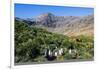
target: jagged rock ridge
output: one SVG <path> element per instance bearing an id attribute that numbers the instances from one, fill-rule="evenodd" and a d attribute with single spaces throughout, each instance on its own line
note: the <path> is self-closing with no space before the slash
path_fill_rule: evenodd
<path id="1" fill-rule="evenodd" d="M 85 16 L 55 16 L 54 14 L 50 13 L 47 13 L 43 14 L 39 16 L 38 16 L 35 18 L 20 20 L 22 19 L 17 18 L 15 19 L 28 23 L 29 25 L 33 25 L 37 27 L 44 28 L 51 32 L 62 34 L 70 36 L 86 35 L 91 36 L 92 35 L 93 37 L 94 25 L 94 15 L 93 14 Z"/>

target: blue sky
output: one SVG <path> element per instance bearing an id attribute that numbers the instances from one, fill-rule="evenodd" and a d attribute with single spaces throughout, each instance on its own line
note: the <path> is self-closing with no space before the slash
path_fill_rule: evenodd
<path id="1" fill-rule="evenodd" d="M 26 18 L 30 18 L 35 17 L 44 13 L 50 13 L 48 12 L 55 14 L 53 15 L 62 16 L 84 16 L 89 15 L 94 13 L 94 9 L 92 8 L 87 8 L 79 7 L 75 7 L 61 6 L 56 6 L 42 5 L 41 5 L 27 4 L 15 4 L 15 17 Z"/>

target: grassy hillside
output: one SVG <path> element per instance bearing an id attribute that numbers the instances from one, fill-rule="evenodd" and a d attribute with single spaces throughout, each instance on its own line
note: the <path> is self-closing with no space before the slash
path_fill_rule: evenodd
<path id="1" fill-rule="evenodd" d="M 70 37 L 63 35 L 50 32 L 49 32 L 45 29 L 37 28 L 33 26 L 34 27 L 31 27 L 25 23 L 15 20 L 15 63 L 31 62 L 38 62 L 51 61 L 47 59 L 49 58 L 44 55 L 44 54 L 47 49 L 52 50 L 50 51 L 55 51 L 61 49 L 62 47 L 63 51 L 63 54 L 61 55 L 59 55 L 52 60 L 53 62 L 53 60 L 58 61 L 63 61 L 69 59 L 89 59 L 93 58 L 94 48 L 94 44 L 93 46 L 94 40 L 93 42 L 93 37 L 81 36 L 74 37 Z M 70 51 L 71 49 L 71 53 Z"/>

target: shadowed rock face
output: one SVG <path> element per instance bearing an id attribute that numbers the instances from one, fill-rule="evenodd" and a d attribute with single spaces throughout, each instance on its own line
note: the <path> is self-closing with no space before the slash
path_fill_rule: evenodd
<path id="1" fill-rule="evenodd" d="M 37 17 L 33 19 L 34 18 L 30 19 L 26 19 L 22 20 L 18 18 L 15 19 L 22 21 L 23 21 L 31 25 L 35 25 L 33 26 L 44 28 L 51 32 L 62 34 L 70 36 L 74 36 L 83 35 L 91 36 L 92 35 L 93 37 L 94 23 L 94 15 L 89 15 L 80 17 L 76 16 L 55 16 L 54 14 L 50 13 L 47 13 L 43 14 L 39 16 L 37 16 Z"/>
<path id="2" fill-rule="evenodd" d="M 36 21 L 37 25 L 42 25 L 46 27 L 56 27 L 56 23 L 55 25 L 56 20 L 54 15 L 50 13 L 46 13 L 46 14 L 41 15 L 36 18 Z"/>

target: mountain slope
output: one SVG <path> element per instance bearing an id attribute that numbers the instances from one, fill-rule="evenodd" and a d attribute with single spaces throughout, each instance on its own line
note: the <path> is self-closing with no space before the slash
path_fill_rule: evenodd
<path id="1" fill-rule="evenodd" d="M 72 37 L 68 37 L 64 35 L 54 33 L 50 32 L 47 31 L 47 30 L 39 28 L 34 27 L 34 26 L 32 27 L 26 23 L 22 22 L 22 19 L 21 21 L 15 20 L 15 22 L 14 39 L 15 40 L 14 45 L 15 48 L 14 49 L 15 56 L 14 61 L 15 61 L 15 65 L 24 63 L 24 64 L 28 62 L 28 63 L 37 62 L 37 63 L 49 61 L 63 61 L 73 59 L 93 59 L 94 53 L 94 48 L 93 44 L 94 46 L 93 38 L 84 36 Z M 59 54 L 59 52 L 62 48 L 63 52 L 64 53 Z M 48 50 L 52 53 L 51 55 L 47 52 Z M 55 53 L 58 53 L 58 55 L 55 55 Z"/>
<path id="2" fill-rule="evenodd" d="M 55 16 L 54 14 L 50 13 L 47 13 L 43 14 L 39 16 L 38 16 L 32 20 L 28 19 L 30 20 L 26 19 L 28 20 L 22 20 L 25 22 L 31 25 L 33 25 L 37 27 L 44 28 L 51 32 L 62 34 L 70 36 L 74 36 L 83 35 L 92 36 L 93 35 L 94 25 L 94 15 L 82 16 L 84 17 L 80 16 L 82 17 L 74 16 Z"/>

